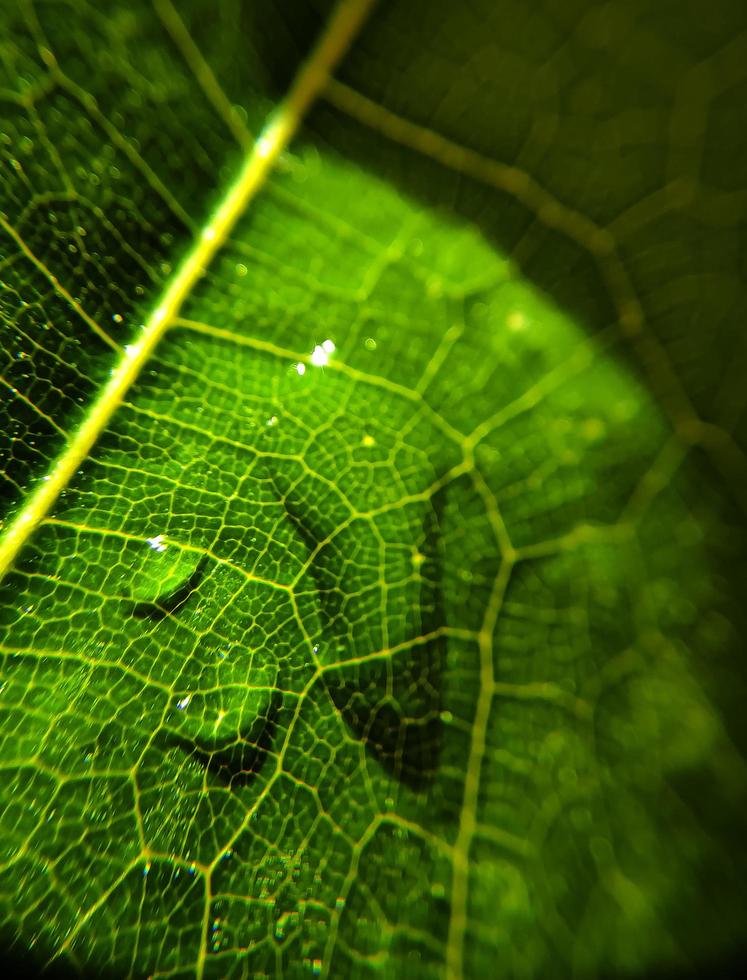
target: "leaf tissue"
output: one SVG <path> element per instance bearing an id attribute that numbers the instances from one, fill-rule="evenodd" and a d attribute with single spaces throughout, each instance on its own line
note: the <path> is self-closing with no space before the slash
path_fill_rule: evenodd
<path id="1" fill-rule="evenodd" d="M 111 0 L 10 0 L 0 10 L 0 361 L 0 951 L 25 969 L 63 976 L 209 978 L 593 978 L 714 975 L 740 961 L 747 916 L 745 638 L 747 110 L 747 9 L 742 1 L 469 0 Z"/>

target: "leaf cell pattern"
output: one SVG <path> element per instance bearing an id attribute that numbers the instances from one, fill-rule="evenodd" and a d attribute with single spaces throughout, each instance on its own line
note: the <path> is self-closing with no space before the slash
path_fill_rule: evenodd
<path id="1" fill-rule="evenodd" d="M 0 889 L 4 940 L 75 973 L 188 977 L 511 977 L 627 975 L 703 962 L 736 946 L 744 910 L 745 853 L 737 815 L 746 798 L 736 592 L 744 508 L 739 259 L 745 197 L 723 159 L 740 159 L 738 116 L 747 33 L 740 4 L 717 3 L 706 30 L 691 9 L 674 18 L 669 4 L 545 4 L 530 13 L 507 4 L 382 3 L 355 34 L 367 4 L 184 2 L 98 8 L 82 2 L 27 2 L 4 12 L 2 244 L 4 554 L 10 556 L 2 590 Z M 29 505 L 50 481 L 56 494 L 44 512 Z M 87 452 L 71 453 L 95 422 Z M 13 544 L 28 513 L 32 532 Z M 416 26 L 439 14 L 431 34 Z"/>

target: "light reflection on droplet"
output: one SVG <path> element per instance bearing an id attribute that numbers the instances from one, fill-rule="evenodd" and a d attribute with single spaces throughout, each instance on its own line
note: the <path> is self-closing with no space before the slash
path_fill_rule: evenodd
<path id="1" fill-rule="evenodd" d="M 329 362 L 330 355 L 335 351 L 336 346 L 331 339 L 325 339 L 322 343 L 315 346 L 310 356 L 311 362 L 314 366 L 321 367 L 326 366 Z"/>

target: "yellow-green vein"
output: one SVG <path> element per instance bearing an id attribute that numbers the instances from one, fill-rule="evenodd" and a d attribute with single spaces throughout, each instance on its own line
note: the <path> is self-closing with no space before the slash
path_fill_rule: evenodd
<path id="1" fill-rule="evenodd" d="M 246 157 L 239 173 L 170 280 L 158 303 L 133 342 L 124 349 L 114 363 L 109 380 L 95 399 L 89 412 L 26 502 L 11 521 L 0 539 L 0 579 L 4 576 L 35 529 L 44 518 L 87 456 L 166 331 L 178 314 L 184 302 L 250 202 L 261 188 L 279 156 L 291 140 L 310 105 L 327 82 L 337 63 L 347 50 L 375 0 L 340 0 L 326 28 L 310 56 L 301 68 L 287 96 L 280 104 Z"/>

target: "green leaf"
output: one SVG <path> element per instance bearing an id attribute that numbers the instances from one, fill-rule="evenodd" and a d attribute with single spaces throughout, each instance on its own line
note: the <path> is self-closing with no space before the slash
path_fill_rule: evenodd
<path id="1" fill-rule="evenodd" d="M 747 22 L 743 3 L 552 2 L 421 3 L 417 0 L 365 3 L 155 1 L 98 6 L 78 0 L 29 0 L 3 9 L 0 242 L 3 381 L 0 428 L 4 507 L 0 544 L 0 916 L 4 949 L 83 975 L 205 977 L 613 977 L 714 970 L 739 951 L 747 905 L 744 630 L 745 404 L 744 278 Z"/>

